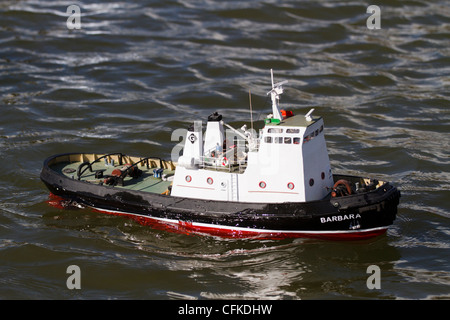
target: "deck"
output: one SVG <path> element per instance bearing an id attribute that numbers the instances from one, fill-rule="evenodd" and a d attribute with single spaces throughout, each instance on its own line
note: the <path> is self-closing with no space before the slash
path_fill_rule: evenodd
<path id="1" fill-rule="evenodd" d="M 133 178 L 128 176 L 124 178 L 123 185 L 118 185 L 114 187 L 128 189 L 161 194 L 167 191 L 172 182 L 174 170 L 168 169 L 164 169 L 160 178 L 154 176 L 153 170 L 158 168 L 137 165 L 142 172 L 142 174 L 137 178 Z M 123 165 L 115 164 L 114 166 L 110 165 L 106 165 L 102 162 L 96 162 L 92 164 L 92 173 L 88 168 L 81 176 L 80 180 L 83 181 L 95 184 L 104 184 L 106 178 L 112 175 L 112 171 L 115 169 L 119 169 L 123 167 Z M 73 179 L 77 179 L 77 171 L 82 162 L 61 162 L 52 165 L 51 168 L 61 174 Z M 103 177 L 97 179 L 95 176 L 96 171 L 103 171 Z"/>

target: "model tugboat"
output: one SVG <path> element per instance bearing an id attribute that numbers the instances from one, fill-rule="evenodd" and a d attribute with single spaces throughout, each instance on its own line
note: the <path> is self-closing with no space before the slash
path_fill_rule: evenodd
<path id="1" fill-rule="evenodd" d="M 196 122 L 187 130 L 183 155 L 175 162 L 157 157 L 142 157 L 130 156 L 120 153 L 107 154 L 75 153 L 54 155 L 45 160 L 40 177 L 53 195 L 90 207 L 102 212 L 130 217 L 144 224 L 185 232 L 202 233 L 230 237 L 282 238 L 295 237 L 338 239 L 360 239 L 382 235 L 395 219 L 400 196 L 400 191 L 388 182 L 372 178 L 333 174 L 331 168 L 324 136 L 324 122 L 321 117 L 313 115 L 313 109 L 305 115 L 297 115 L 279 108 L 279 99 L 286 81 L 274 83 L 272 74 L 272 88 L 268 93 L 272 102 L 272 113 L 264 121 L 264 126 L 258 133 L 243 126 L 239 131 L 225 123 L 220 114 L 214 113 L 209 116 L 204 134 L 201 122 Z"/>

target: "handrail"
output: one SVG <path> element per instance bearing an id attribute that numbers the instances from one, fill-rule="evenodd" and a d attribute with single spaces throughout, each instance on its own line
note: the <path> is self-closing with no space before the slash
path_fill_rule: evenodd
<path id="1" fill-rule="evenodd" d="M 113 184 L 113 186 L 116 186 L 119 181 L 124 179 L 128 173 L 128 171 L 135 167 L 140 163 L 147 161 L 147 169 L 148 167 L 148 160 L 151 159 L 158 159 L 160 162 L 160 166 L 162 169 L 162 159 L 158 157 L 147 157 L 143 159 L 142 159 L 128 167 L 123 171 L 122 171 L 120 176 L 116 178 L 116 179 Z"/>
<path id="2" fill-rule="evenodd" d="M 79 181 L 81 177 L 87 169 L 90 169 L 90 172 L 92 172 L 92 164 L 102 159 L 112 155 L 119 155 L 119 165 L 122 165 L 122 159 L 125 155 L 121 153 L 112 153 L 104 155 L 103 156 L 89 163 L 88 161 L 82 163 L 79 167 L 79 169 L 83 166 L 87 165 L 87 167 L 83 170 L 78 170 L 77 175 Z"/>
<path id="3" fill-rule="evenodd" d="M 231 172 L 233 167 L 238 166 L 240 171 L 246 167 L 247 163 L 246 159 L 239 160 L 234 157 L 235 148 L 228 150 L 219 157 L 204 156 L 200 157 L 199 167 L 204 168 L 211 168 L 217 170 L 223 169 L 227 169 Z M 219 163 L 226 158 L 226 163 Z M 233 156 L 230 156 L 231 153 Z"/>

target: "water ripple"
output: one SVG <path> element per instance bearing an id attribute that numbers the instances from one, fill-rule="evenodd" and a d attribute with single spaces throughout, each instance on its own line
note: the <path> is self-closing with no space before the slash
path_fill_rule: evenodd
<path id="1" fill-rule="evenodd" d="M 4 237 L 0 244 L 1 271 L 6 275 L 1 281 L 0 298 L 83 298 L 232 299 L 375 298 L 437 299 L 448 297 L 448 230 L 450 177 L 449 170 L 449 61 L 450 9 L 445 1 L 392 1 L 381 4 L 382 30 L 367 30 L 367 5 L 356 1 L 223 1 L 120 1 L 100 0 L 93 3 L 80 2 L 82 29 L 67 30 L 67 1 L 7 1 L 0 2 L 0 103 L 3 111 L 0 120 L 0 144 L 3 169 L 0 184 L 0 228 Z M 86 209 L 62 211 L 46 205 L 48 195 L 38 178 L 42 162 L 50 154 L 78 150 L 169 155 L 175 143 L 170 139 L 173 131 L 218 110 L 228 122 L 239 126 L 249 121 L 248 94 L 250 89 L 256 119 L 270 112 L 267 95 L 271 67 L 277 80 L 290 80 L 280 103 L 301 115 L 313 108 L 325 119 L 327 144 L 334 171 L 356 174 L 372 174 L 400 185 L 402 195 L 398 218 L 386 236 L 364 243 L 338 244 L 318 241 L 250 242 L 173 234 L 143 227 L 124 219 L 95 214 Z M 88 276 L 83 280 L 84 288 L 79 295 L 60 291 L 65 282 L 54 275 L 64 273 L 68 264 L 79 264 Z M 379 264 L 383 271 L 383 290 L 376 292 L 366 290 L 366 269 L 369 264 Z M 397 283 L 411 284 L 409 290 Z"/>

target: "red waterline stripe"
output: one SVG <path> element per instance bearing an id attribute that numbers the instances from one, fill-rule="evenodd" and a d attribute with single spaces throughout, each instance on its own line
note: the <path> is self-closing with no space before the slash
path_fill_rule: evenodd
<path id="1" fill-rule="evenodd" d="M 300 231 L 296 232 L 269 230 L 254 230 L 242 228 L 236 228 L 225 226 L 216 226 L 189 222 L 178 220 L 161 219 L 128 213 L 112 211 L 102 209 L 92 208 L 95 211 L 103 213 L 126 217 L 134 220 L 143 225 L 151 226 L 156 229 L 185 234 L 205 234 L 227 238 L 246 238 L 269 239 L 273 240 L 291 238 L 304 238 L 334 240 L 357 240 L 371 238 L 384 234 L 388 227 L 383 227 L 366 230 L 334 231 L 336 232 L 318 231 Z"/>

